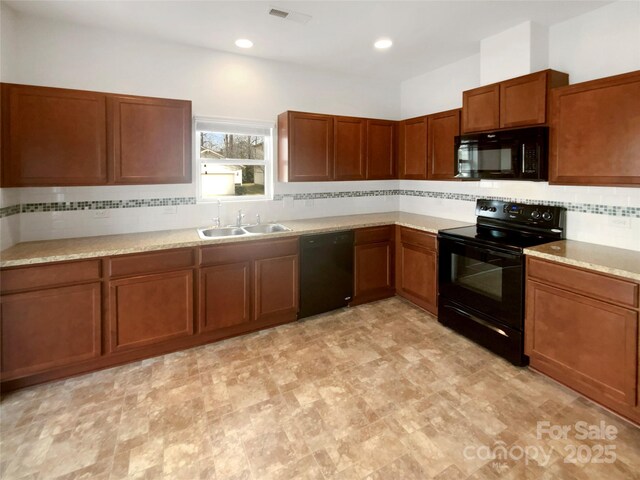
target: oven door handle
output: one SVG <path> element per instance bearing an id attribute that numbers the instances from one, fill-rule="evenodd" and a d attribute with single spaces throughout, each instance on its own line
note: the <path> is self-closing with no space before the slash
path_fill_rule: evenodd
<path id="1" fill-rule="evenodd" d="M 521 256 L 518 254 L 512 254 L 499 252 L 489 247 L 481 247 L 476 245 L 468 244 L 463 243 L 458 241 L 452 241 L 460 247 L 473 249 L 489 255 L 507 259 L 514 261 L 518 259 Z"/>
<path id="2" fill-rule="evenodd" d="M 478 317 L 468 313 L 458 308 L 454 307 L 450 305 L 445 305 L 445 308 L 452 310 L 458 314 L 483 326 L 488 328 L 493 331 L 503 336 L 508 338 L 509 336 L 505 331 Z"/>

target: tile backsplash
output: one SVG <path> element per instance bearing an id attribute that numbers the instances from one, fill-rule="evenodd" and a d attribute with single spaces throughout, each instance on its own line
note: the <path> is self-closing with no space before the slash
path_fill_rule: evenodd
<path id="1" fill-rule="evenodd" d="M 233 223 L 239 208 L 246 214 L 245 221 L 253 222 L 257 213 L 263 221 L 368 213 L 399 210 L 474 222 L 474 205 L 476 198 L 490 198 L 567 207 L 567 238 L 632 249 L 640 251 L 640 189 L 630 188 L 552 186 L 542 182 L 487 181 L 475 182 L 451 182 L 391 180 L 366 182 L 339 182 L 292 184 L 276 184 L 274 199 L 269 201 L 224 202 L 221 208 L 222 223 Z M 18 241 L 25 241 L 193 227 L 211 224 L 218 211 L 215 203 L 198 203 L 191 185 L 157 185 L 129 187 L 86 187 L 2 189 L 0 212 L 2 231 L 2 249 Z"/>

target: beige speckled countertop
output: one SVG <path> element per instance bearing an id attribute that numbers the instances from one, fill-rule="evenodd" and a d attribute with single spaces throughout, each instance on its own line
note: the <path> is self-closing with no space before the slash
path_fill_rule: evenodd
<path id="1" fill-rule="evenodd" d="M 318 233 L 366 227 L 395 224 L 434 233 L 441 229 L 452 228 L 469 224 L 453 220 L 407 213 L 387 213 L 355 215 L 295 220 L 278 222 L 288 227 L 292 231 L 260 235 L 252 235 L 217 238 L 208 240 L 201 240 L 195 228 L 138 233 L 88 237 L 20 243 L 0 252 L 0 267 L 8 267 L 68 260 L 90 258 L 183 247 L 189 247 L 225 243 L 277 238 L 313 233 Z"/>
<path id="2" fill-rule="evenodd" d="M 640 281 L 640 252 L 636 251 L 570 240 L 562 240 L 530 248 L 524 250 L 525 254 L 532 256 L 614 275 Z"/>

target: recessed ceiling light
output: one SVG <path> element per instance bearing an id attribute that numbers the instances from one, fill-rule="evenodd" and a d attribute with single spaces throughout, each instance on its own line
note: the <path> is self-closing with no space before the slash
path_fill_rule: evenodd
<path id="1" fill-rule="evenodd" d="M 250 48 L 253 46 L 253 42 L 251 40 L 247 39 L 239 39 L 235 41 L 235 45 L 240 48 Z"/>
<path id="2" fill-rule="evenodd" d="M 374 43 L 375 48 L 380 49 L 386 49 L 392 46 L 393 42 L 389 39 L 387 38 L 383 38 L 378 40 Z"/>

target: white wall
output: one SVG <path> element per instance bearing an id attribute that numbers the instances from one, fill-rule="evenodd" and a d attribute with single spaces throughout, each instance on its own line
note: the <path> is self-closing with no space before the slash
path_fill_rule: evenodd
<path id="1" fill-rule="evenodd" d="M 618 1 L 569 20 L 552 26 L 548 30 L 548 67 L 569 73 L 571 84 L 640 69 L 640 2 Z M 434 71 L 404 81 L 401 85 L 401 111 L 404 117 L 421 115 L 460 106 L 462 101 L 462 91 L 503 78 L 481 78 L 481 69 L 499 59 L 504 62 L 507 54 L 514 53 L 511 49 L 501 50 L 490 41 L 495 50 L 485 48 L 480 55 L 451 64 Z M 640 206 L 640 188 L 577 187 L 550 186 L 546 183 L 522 182 L 480 182 L 468 183 L 400 181 L 400 188 L 514 198 L 525 200 L 542 200 L 627 206 Z M 567 238 L 631 249 L 640 251 L 640 219 L 568 212 Z M 474 221 L 474 215 L 471 202 L 404 196 L 399 199 L 400 210 Z M 532 39 L 530 44 L 532 55 L 528 58 L 532 69 L 541 63 L 540 54 L 545 48 L 540 29 L 534 26 L 530 33 Z M 528 35 L 526 25 L 520 25 L 494 37 L 506 43 L 520 39 L 521 46 L 527 43 Z M 525 74 L 527 65 L 507 62 L 501 67 L 499 63 L 494 64 L 495 74 L 504 77 L 507 69 L 517 67 L 520 71 L 511 71 L 509 75 Z"/>
<path id="2" fill-rule="evenodd" d="M 401 115 L 403 119 L 462 107 L 462 91 L 477 87 L 480 83 L 480 55 L 478 54 L 463 59 L 440 68 L 409 79 L 402 82 L 400 87 Z"/>
<path id="3" fill-rule="evenodd" d="M 549 63 L 552 68 L 569 73 L 571 84 L 640 69 L 640 1 L 618 1 L 561 23 L 549 27 Z"/>

